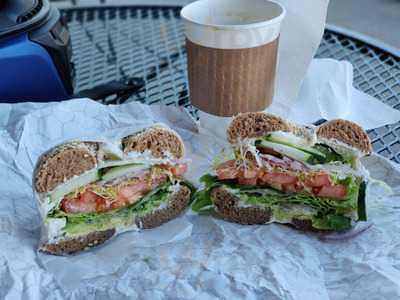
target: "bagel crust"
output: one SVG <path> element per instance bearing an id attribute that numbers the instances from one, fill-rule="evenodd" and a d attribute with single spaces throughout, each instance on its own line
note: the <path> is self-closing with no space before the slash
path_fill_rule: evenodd
<path id="1" fill-rule="evenodd" d="M 264 224 L 269 222 L 271 218 L 271 210 L 257 207 L 239 207 L 239 203 L 240 199 L 229 192 L 225 188 L 221 187 L 217 187 L 211 190 L 211 199 L 216 209 L 217 214 L 222 218 L 227 221 L 247 225 Z"/>
<path id="2" fill-rule="evenodd" d="M 260 112 L 249 112 L 240 114 L 233 119 L 227 130 L 227 137 L 229 142 L 233 144 L 238 142 L 239 139 L 259 137 L 264 135 L 270 132 L 279 131 L 283 131 L 287 132 L 291 130 L 290 125 L 286 121 L 279 117 L 268 113 Z"/>
<path id="3" fill-rule="evenodd" d="M 138 219 L 136 223 L 139 228 L 148 229 L 152 228 L 157 227 L 175 218 L 189 205 L 191 192 L 189 188 L 185 186 L 181 186 L 181 188 L 177 192 L 172 195 L 167 206 L 164 208 L 153 211 Z"/>
<path id="4" fill-rule="evenodd" d="M 34 177 L 34 183 L 36 191 L 41 192 L 48 192 L 73 177 L 78 176 L 87 171 L 92 169 L 96 166 L 97 160 L 95 151 L 97 150 L 97 144 L 93 143 L 72 143 L 58 146 L 42 157 L 38 163 Z"/>
<path id="5" fill-rule="evenodd" d="M 108 229 L 110 230 L 92 232 L 84 236 L 79 237 L 60 241 L 56 243 L 43 245 L 40 249 L 41 251 L 46 252 L 50 254 L 57 255 L 63 255 L 72 254 L 99 245 L 112 238 L 115 233 L 115 229 Z"/>
<path id="6" fill-rule="evenodd" d="M 327 122 L 318 127 L 316 132 L 318 138 L 332 139 L 337 140 L 355 148 L 366 154 L 370 154 L 372 151 L 372 147 L 371 142 L 367 133 L 365 130 L 356 124 L 350 121 L 341 119 L 336 119 Z"/>
<path id="7" fill-rule="evenodd" d="M 166 153 L 167 152 L 171 153 L 175 158 L 182 158 L 184 155 L 184 146 L 183 142 L 179 136 L 173 130 L 160 127 L 153 127 L 144 130 L 135 134 L 125 137 L 122 141 L 123 149 L 125 153 L 132 152 L 130 151 L 143 152 L 147 150 L 147 149 L 151 151 L 152 155 L 158 158 L 165 157 Z"/>
<path id="8" fill-rule="evenodd" d="M 275 115 L 263 112 L 251 112 L 240 114 L 233 119 L 227 130 L 227 138 L 230 143 L 235 144 L 241 139 L 259 137 L 265 135 L 270 132 L 278 131 L 291 132 L 296 135 L 310 139 L 311 133 L 314 135 L 313 130 L 306 127 L 302 127 L 296 126 Z M 341 119 L 335 119 L 322 124 L 317 128 L 315 132 L 318 138 L 330 140 L 336 140 L 357 149 L 365 154 L 370 154 L 372 151 L 372 144 L 366 131 L 358 125 L 350 121 Z"/>
<path id="9" fill-rule="evenodd" d="M 262 208 L 258 206 L 247 206 L 243 207 L 239 206 L 239 198 L 231 193 L 223 187 L 217 187 L 212 189 L 210 195 L 218 217 L 230 222 L 246 225 L 261 225 L 275 222 L 273 212 L 268 208 Z M 290 226 L 302 231 L 315 232 L 328 232 L 332 230 L 323 230 L 313 227 L 311 219 L 306 219 L 292 218 L 289 223 L 281 223 Z"/>

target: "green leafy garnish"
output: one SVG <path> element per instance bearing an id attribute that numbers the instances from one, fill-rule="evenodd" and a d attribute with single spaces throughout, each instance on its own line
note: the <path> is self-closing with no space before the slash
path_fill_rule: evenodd
<path id="1" fill-rule="evenodd" d="M 193 203 L 191 207 L 193 211 L 197 212 L 198 213 L 204 212 L 206 210 L 212 207 L 212 205 L 213 205 L 209 194 L 209 190 L 205 190 L 198 191 L 195 195 Z"/>
<path id="2" fill-rule="evenodd" d="M 207 174 L 203 175 L 200 179 L 200 182 L 205 184 L 206 187 L 209 187 L 214 184 L 218 182 L 218 178 L 217 176 L 213 176 L 209 174 Z"/>
<path id="3" fill-rule="evenodd" d="M 364 182 L 363 181 L 360 185 L 358 197 L 358 220 L 363 221 L 367 221 L 366 205 L 365 201 L 366 183 Z"/>
<path id="4" fill-rule="evenodd" d="M 213 205 L 210 197 L 210 193 L 212 189 L 213 188 L 219 186 L 220 184 L 217 177 L 209 174 L 205 174 L 207 175 L 203 175 L 200 179 L 200 182 L 204 183 L 205 187 L 203 190 L 201 190 L 197 191 L 194 195 L 194 199 L 191 207 L 193 211 L 194 211 L 200 214 L 205 213 L 209 213 L 213 210 L 211 209 Z"/>
<path id="5" fill-rule="evenodd" d="M 314 227 L 318 229 L 332 230 L 339 231 L 349 229 L 351 226 L 351 218 L 340 215 L 330 214 L 321 218 L 317 217 L 312 219 L 313 224 L 313 228 Z"/>

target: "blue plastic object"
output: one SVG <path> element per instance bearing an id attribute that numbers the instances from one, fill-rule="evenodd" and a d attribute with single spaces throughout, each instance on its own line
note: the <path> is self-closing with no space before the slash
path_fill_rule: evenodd
<path id="1" fill-rule="evenodd" d="M 5 38 L 0 40 L 0 102 L 11 103 L 29 101 L 38 101 L 42 102 L 57 101 L 68 99 L 69 97 L 62 82 L 55 66 L 48 52 L 40 45 L 29 40 L 27 33 L 23 33 L 18 35 Z"/>

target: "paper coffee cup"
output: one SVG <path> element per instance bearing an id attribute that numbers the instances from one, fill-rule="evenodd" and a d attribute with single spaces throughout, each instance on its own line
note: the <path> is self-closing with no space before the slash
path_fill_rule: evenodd
<path id="1" fill-rule="evenodd" d="M 192 105 L 208 113 L 223 116 L 230 116 L 242 112 L 263 110 L 271 104 L 274 92 L 277 53 L 281 22 L 285 15 L 285 10 L 280 4 L 265 0 L 199 0 L 184 7 L 181 12 L 181 16 L 184 22 L 188 63 L 189 85 Z"/>

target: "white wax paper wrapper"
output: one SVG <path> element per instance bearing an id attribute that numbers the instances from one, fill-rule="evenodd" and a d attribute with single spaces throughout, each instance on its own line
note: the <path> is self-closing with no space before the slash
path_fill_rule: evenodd
<path id="1" fill-rule="evenodd" d="M 58 257 L 37 253 L 39 216 L 31 189 L 31 174 L 34 162 L 41 152 L 65 140 L 82 137 L 97 137 L 149 125 L 158 122 L 170 125 L 182 135 L 191 159 L 189 177 L 196 180 L 207 171 L 216 154 L 226 145 L 226 141 L 205 128 L 199 127 L 182 109 L 159 106 L 148 106 L 136 103 L 108 107 L 88 100 L 81 99 L 61 103 L 0 105 L 0 111 L 4 112 L 0 134 L 0 189 L 2 196 L 0 203 L 0 298 L 17 299 L 61 299 L 65 298 L 84 299 L 188 299 L 342 299 L 396 299 L 400 297 L 400 237 L 398 233 L 400 229 L 400 174 L 397 166 L 376 155 L 364 159 L 364 163 L 374 178 L 384 180 L 394 188 L 395 193 L 389 197 L 386 190 L 378 184 L 371 185 L 368 192 L 368 214 L 372 227 L 356 237 L 345 240 L 323 240 L 313 234 L 305 234 L 283 225 L 243 226 L 189 213 L 157 229 L 120 235 L 105 245 L 75 256 Z"/>
<path id="2" fill-rule="evenodd" d="M 302 86 L 299 95 L 287 117 L 296 122 L 304 124 L 312 123 L 320 119 L 324 119 L 329 120 L 339 118 L 350 120 L 358 124 L 366 129 L 371 129 L 394 123 L 400 121 L 400 111 L 392 108 L 380 101 L 364 93 L 353 87 L 353 67 L 349 62 L 330 59 L 314 59 L 310 65 Z M 274 112 L 274 107 L 268 110 Z"/>

